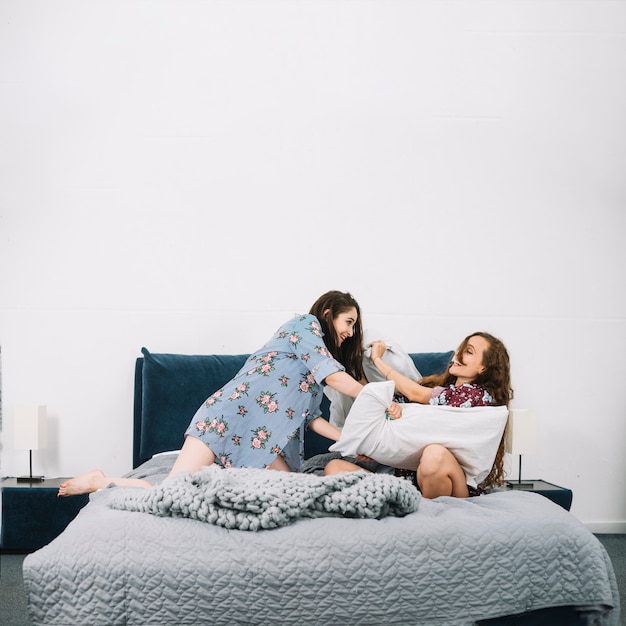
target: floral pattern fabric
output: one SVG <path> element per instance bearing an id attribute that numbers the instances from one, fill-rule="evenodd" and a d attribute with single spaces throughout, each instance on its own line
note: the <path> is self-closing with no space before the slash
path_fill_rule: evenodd
<path id="1" fill-rule="evenodd" d="M 453 407 L 466 408 L 484 406 L 490 406 L 494 404 L 493 398 L 484 387 L 470 383 L 464 383 L 458 386 L 440 387 L 434 388 L 431 394 L 430 405 L 445 405 Z"/>
<path id="2" fill-rule="evenodd" d="M 216 456 L 216 462 L 225 467 L 267 467 L 281 452 L 292 471 L 300 471 L 303 457 L 304 429 L 310 421 L 321 415 L 320 407 L 323 396 L 322 382 L 328 375 L 345 369 L 330 353 L 324 343 L 321 325 L 315 316 L 309 314 L 299 316 L 283 325 L 264 347 L 251 355 L 242 368 L 231 381 L 210 396 L 196 412 L 185 434 L 202 440 Z"/>

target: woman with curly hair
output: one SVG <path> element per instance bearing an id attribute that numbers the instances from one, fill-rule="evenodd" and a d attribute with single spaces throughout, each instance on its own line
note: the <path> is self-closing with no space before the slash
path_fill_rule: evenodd
<path id="1" fill-rule="evenodd" d="M 401 374 L 387 364 L 383 358 L 386 348 L 385 343 L 381 341 L 372 342 L 370 358 L 382 376 L 395 384 L 396 393 L 409 402 L 466 408 L 482 406 L 507 406 L 513 395 L 510 380 L 510 362 L 508 353 L 502 341 L 487 332 L 477 332 L 466 337 L 456 351 L 453 359 L 444 373 L 423 378 L 417 382 Z M 503 464 L 506 432 L 502 437 L 490 472 L 477 489 L 468 486 L 462 467 L 452 453 L 441 444 L 431 444 L 425 447 L 415 472 L 396 470 L 397 474 L 413 479 L 425 497 L 432 498 L 443 495 L 461 497 L 478 494 L 489 488 L 502 484 L 505 474 Z M 326 474 L 358 470 L 362 467 L 342 459 L 336 459 L 329 462 L 324 470 Z"/>

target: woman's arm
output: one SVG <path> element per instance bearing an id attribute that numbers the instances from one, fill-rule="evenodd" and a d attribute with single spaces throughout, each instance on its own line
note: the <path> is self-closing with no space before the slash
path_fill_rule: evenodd
<path id="1" fill-rule="evenodd" d="M 347 373 L 343 371 L 339 371 L 327 376 L 325 380 L 325 383 L 337 391 L 353 398 L 356 398 L 364 386 Z"/>
<path id="2" fill-rule="evenodd" d="M 380 341 L 376 341 L 371 343 L 371 359 L 377 369 L 385 379 L 394 382 L 396 390 L 412 402 L 424 404 L 429 404 L 431 396 L 432 389 L 424 386 L 399 373 L 382 360 L 382 356 L 386 350 L 386 346 L 384 342 Z"/>
<path id="3" fill-rule="evenodd" d="M 318 434 L 334 441 L 338 441 L 342 432 L 322 417 L 317 417 L 310 422 L 308 426 L 309 429 Z"/>
<path id="4" fill-rule="evenodd" d="M 339 392 L 354 398 L 360 393 L 364 385 L 360 383 L 347 373 L 342 372 L 336 372 L 326 377 L 325 382 L 334 389 Z M 398 419 L 402 417 L 402 410 L 401 405 L 393 402 L 387 410 L 388 414 L 391 419 Z"/>

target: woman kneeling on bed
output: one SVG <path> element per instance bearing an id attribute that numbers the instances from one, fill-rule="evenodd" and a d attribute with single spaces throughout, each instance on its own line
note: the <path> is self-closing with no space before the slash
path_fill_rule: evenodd
<path id="1" fill-rule="evenodd" d="M 362 325 L 359 305 L 349 292 L 329 291 L 318 298 L 307 315 L 299 315 L 285 323 L 261 349 L 251 355 L 236 376 L 223 387 L 211 395 L 197 411 L 187 430 L 184 444 L 170 473 L 197 472 L 203 467 L 217 463 L 224 467 L 251 467 L 300 472 L 303 455 L 303 432 L 306 427 L 334 441 L 339 440 L 340 430 L 321 417 L 322 383 L 350 397 L 356 397 L 366 382 L 362 369 L 363 357 Z M 58 496 L 67 496 L 93 492 L 111 485 L 151 488 L 152 484 L 140 478 L 109 478 L 99 469 L 61 483 Z M 401 417 L 401 407 L 394 402 L 387 410 L 392 417 Z"/>
<path id="2" fill-rule="evenodd" d="M 410 402 L 457 407 L 471 407 L 497 405 L 507 406 L 513 394 L 510 384 L 510 366 L 508 353 L 503 343 L 488 333 L 478 332 L 467 337 L 458 348 L 451 363 L 443 374 L 426 377 L 417 382 L 397 372 L 382 360 L 387 346 L 383 341 L 372 342 L 370 358 L 383 377 L 394 382 L 396 391 Z M 504 439 L 503 435 L 490 472 L 477 491 L 468 487 L 463 469 L 452 453 L 441 444 L 432 444 L 425 447 L 415 472 L 396 470 L 396 475 L 406 477 L 415 481 L 424 497 L 433 498 L 440 496 L 466 497 L 478 494 L 484 489 L 502 484 L 504 476 Z M 324 474 L 329 475 L 349 471 L 364 470 L 361 466 L 342 459 L 334 459 L 325 466 Z"/>

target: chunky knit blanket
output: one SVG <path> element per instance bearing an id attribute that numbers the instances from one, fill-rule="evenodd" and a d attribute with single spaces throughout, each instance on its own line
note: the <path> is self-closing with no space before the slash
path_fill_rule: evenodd
<path id="1" fill-rule="evenodd" d="M 420 494 L 408 481 L 386 474 L 376 474 L 359 471 L 326 476 L 247 468 L 222 469 L 216 466 L 202 468 L 198 473 L 182 473 L 166 478 L 163 482 L 148 490 L 121 488 L 111 500 L 110 506 L 115 509 L 142 512 L 165 517 L 185 517 L 206 522 L 227 528 L 253 531 L 284 526 L 300 518 L 331 516 L 379 519 L 386 516 L 403 516 L 417 510 Z"/>

